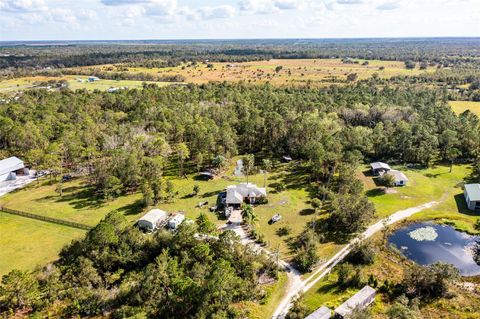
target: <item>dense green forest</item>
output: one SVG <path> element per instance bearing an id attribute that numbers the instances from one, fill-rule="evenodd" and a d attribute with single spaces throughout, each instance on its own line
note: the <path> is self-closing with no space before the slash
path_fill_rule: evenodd
<path id="1" fill-rule="evenodd" d="M 456 116 L 447 104 L 448 93 L 442 90 L 380 85 L 372 79 L 352 85 L 319 89 L 304 87 L 274 87 L 268 84 L 258 85 L 223 83 L 162 88 L 145 84 L 144 88 L 119 91 L 113 94 L 104 92 L 29 90 L 16 99 L 4 100 L 0 106 L 0 154 L 22 156 L 30 165 L 51 170 L 54 176 L 70 171 L 83 173 L 97 192 L 106 198 L 140 190 L 145 194 L 155 193 L 155 201 L 160 201 L 172 191 L 164 177 L 173 162 L 181 170 L 215 167 L 219 156 L 229 158 L 238 154 L 259 154 L 267 159 L 287 154 L 302 161 L 314 189 L 313 200 L 322 201 L 330 214 L 325 224 L 309 225 L 297 239 L 295 261 L 299 269 L 307 272 L 319 260 L 314 251 L 315 242 L 349 237 L 363 229 L 374 218 L 375 210 L 364 194 L 362 183 L 354 176 L 359 163 L 372 159 L 388 160 L 393 163 L 412 163 L 428 166 L 438 161 L 474 161 L 480 154 L 480 123 L 478 117 L 468 111 Z M 176 235 L 160 231 L 153 237 L 146 237 L 126 223 L 121 215 L 111 213 L 82 239 L 65 248 L 57 262 L 33 274 L 15 270 L 4 277 L 0 286 L 0 309 L 8 313 L 22 308 L 59 317 L 109 315 L 115 318 L 138 316 L 170 318 L 234 318 L 243 316 L 234 304 L 262 300 L 262 292 L 257 283 L 260 274 L 276 275 L 275 264 L 269 258 L 243 248 L 229 231 L 204 241 L 195 237 L 196 232 L 212 233 L 202 220 L 184 226 Z"/>
<path id="2" fill-rule="evenodd" d="M 11 68 L 40 68 L 49 67 L 56 68 L 115 63 L 129 63 L 139 66 L 172 66 L 184 61 L 202 61 L 207 59 L 218 62 L 263 60 L 275 58 L 299 59 L 308 58 L 349 58 L 391 60 L 404 61 L 413 60 L 449 66 L 478 66 L 480 62 L 480 53 L 478 49 L 479 40 L 476 38 L 406 39 L 279 39 L 254 40 L 180 41 L 146 41 L 110 42 L 106 41 L 98 43 L 86 41 L 82 42 L 50 43 L 46 42 L 32 43 L 0 43 L 0 69 Z M 165 60 L 162 62 L 151 62 L 155 59 Z"/>

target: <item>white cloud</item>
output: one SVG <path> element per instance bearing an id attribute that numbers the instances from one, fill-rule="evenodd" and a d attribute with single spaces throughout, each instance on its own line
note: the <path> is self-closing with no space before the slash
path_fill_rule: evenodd
<path id="1" fill-rule="evenodd" d="M 78 19 L 87 21 L 89 20 L 93 20 L 97 18 L 97 14 L 95 11 L 91 10 L 87 10 L 83 9 L 83 10 L 78 11 L 77 15 Z"/>
<path id="2" fill-rule="evenodd" d="M 77 22 L 77 18 L 76 17 L 72 11 L 68 9 L 58 8 L 54 8 L 49 10 L 49 16 L 52 21 L 62 23 L 73 24 Z"/>
<path id="3" fill-rule="evenodd" d="M 386 2 L 377 6 L 376 8 L 379 10 L 385 11 L 398 9 L 400 6 L 401 5 L 397 2 Z"/>
<path id="4" fill-rule="evenodd" d="M 0 0 L 0 9 L 9 12 L 18 13 L 33 12 L 42 11 L 46 11 L 48 8 L 44 0 Z"/>
<path id="5" fill-rule="evenodd" d="M 238 5 L 240 10 L 246 12 L 256 14 L 267 14 L 276 13 L 282 10 L 293 10 L 302 8 L 306 6 L 309 1 L 305 0 L 241 0 Z"/>
<path id="6" fill-rule="evenodd" d="M 223 6 L 209 7 L 201 7 L 198 11 L 199 15 L 204 19 L 213 19 L 226 18 L 230 18 L 234 16 L 236 12 L 236 10 L 233 6 L 227 5 L 221 5 Z"/>
<path id="7" fill-rule="evenodd" d="M 146 13 L 147 15 L 160 16 L 170 16 L 174 15 L 177 11 L 178 7 L 177 0 L 151 0 L 145 7 Z"/>
<path id="8" fill-rule="evenodd" d="M 101 3 L 108 6 L 117 6 L 128 5 L 143 4 L 151 2 L 150 0 L 101 0 Z"/>
<path id="9" fill-rule="evenodd" d="M 338 0 L 336 1 L 338 4 L 347 5 L 352 5 L 365 3 L 365 1 L 363 0 Z"/>

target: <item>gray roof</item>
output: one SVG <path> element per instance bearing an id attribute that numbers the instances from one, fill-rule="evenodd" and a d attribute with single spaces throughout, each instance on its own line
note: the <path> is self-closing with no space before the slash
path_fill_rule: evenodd
<path id="1" fill-rule="evenodd" d="M 480 184 L 466 184 L 464 187 L 470 201 L 480 201 Z"/>
<path id="2" fill-rule="evenodd" d="M 377 170 L 375 169 L 380 169 L 391 170 L 390 166 L 388 164 L 381 162 L 373 162 L 375 163 L 371 163 L 370 165 L 372 169 Z"/>
<path id="3" fill-rule="evenodd" d="M 24 168 L 24 164 L 23 161 L 16 157 L 11 157 L 6 159 L 0 160 L 0 175 L 2 175 Z"/>
<path id="4" fill-rule="evenodd" d="M 371 287 L 367 285 L 337 308 L 336 307 L 335 312 L 343 317 L 348 315 L 356 308 L 360 306 L 366 306 L 365 303 L 367 301 L 371 298 L 375 296 L 376 290 Z"/>
<path id="5" fill-rule="evenodd" d="M 396 182 L 401 181 L 408 181 L 408 179 L 406 175 L 400 171 L 396 170 L 391 170 L 387 173 L 392 175 L 396 178 L 395 179 Z"/>
<path id="6" fill-rule="evenodd" d="M 328 307 L 322 306 L 312 313 L 305 318 L 306 319 L 329 319 L 331 316 L 331 311 Z"/>
<path id="7" fill-rule="evenodd" d="M 153 209 L 139 219 L 138 222 L 143 222 L 150 223 L 154 225 L 162 221 L 166 220 L 168 214 L 164 211 L 159 209 Z"/>

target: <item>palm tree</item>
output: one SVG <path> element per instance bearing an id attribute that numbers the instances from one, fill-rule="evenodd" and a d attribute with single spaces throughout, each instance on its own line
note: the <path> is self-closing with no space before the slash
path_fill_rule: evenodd
<path id="1" fill-rule="evenodd" d="M 248 204 L 244 204 L 243 206 L 242 204 L 242 216 L 244 220 L 247 225 L 253 225 L 257 223 L 258 221 L 258 217 L 253 208 L 254 207 Z"/>
<path id="2" fill-rule="evenodd" d="M 268 174 L 271 171 L 272 167 L 272 163 L 269 159 L 265 159 L 263 160 L 264 178 L 264 187 L 266 187 L 267 172 Z"/>
<path id="3" fill-rule="evenodd" d="M 249 173 L 253 170 L 255 162 L 255 159 L 253 154 L 248 154 L 244 157 L 243 162 L 243 168 L 246 175 L 247 182 L 248 184 L 248 181 Z"/>

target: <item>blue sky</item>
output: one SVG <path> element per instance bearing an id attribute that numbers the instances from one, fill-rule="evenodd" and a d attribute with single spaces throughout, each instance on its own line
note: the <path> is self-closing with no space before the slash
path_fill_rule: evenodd
<path id="1" fill-rule="evenodd" d="M 227 0 L 223 1 L 215 0 L 0 0 L 0 40 L 70 40 L 127 39 L 266 38 L 408 37 L 443 36 L 480 36 L 480 0 Z"/>

